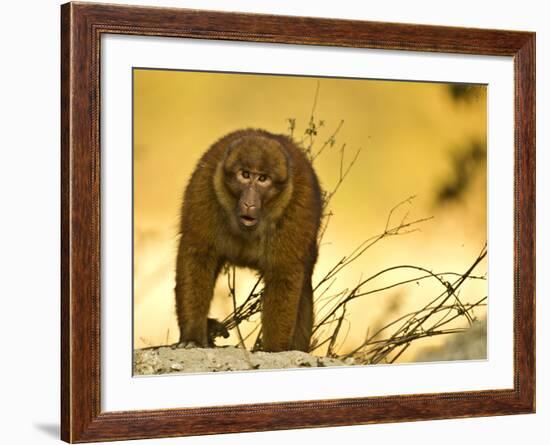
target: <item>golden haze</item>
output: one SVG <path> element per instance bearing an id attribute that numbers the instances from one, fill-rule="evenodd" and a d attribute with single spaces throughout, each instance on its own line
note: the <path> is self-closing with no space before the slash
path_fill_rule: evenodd
<path id="1" fill-rule="evenodd" d="M 325 122 L 318 135 L 318 146 L 328 137 L 341 120 L 345 121 L 334 146 L 327 149 L 314 163 L 323 188 L 331 190 L 338 180 L 341 146 L 346 143 L 345 161 L 350 161 L 357 149 L 361 149 L 358 159 L 331 202 L 332 217 L 322 245 L 314 277 L 314 283 L 343 256 L 348 254 L 362 241 L 383 231 L 390 208 L 411 195 L 418 196 L 395 215 L 396 223 L 409 211 L 408 220 L 432 216 L 433 220 L 422 223 L 417 232 L 383 240 L 341 273 L 333 290 L 351 287 L 363 278 L 393 265 L 414 264 L 435 271 L 465 272 L 486 241 L 486 168 L 484 162 L 460 197 L 440 205 L 437 201 L 438 191 L 456 176 L 452 161 L 474 141 L 486 142 L 486 87 L 476 88 L 473 99 L 452 98 L 447 84 L 433 83 L 189 72 L 135 69 L 134 78 L 134 347 L 171 343 L 177 340 L 178 332 L 174 309 L 174 270 L 180 200 L 187 181 L 199 157 L 216 140 L 228 132 L 242 128 L 263 128 L 274 133 L 288 133 L 288 118 L 296 118 L 295 134 L 301 137 L 308 123 L 316 90 L 320 86 L 314 115 Z M 440 289 L 435 283 L 396 288 L 361 298 L 349 306 L 349 333 L 339 350 L 347 351 L 363 339 L 366 332 L 426 303 Z M 219 279 L 211 314 L 221 320 L 232 310 L 224 280 Z M 461 294 L 463 301 L 472 302 L 488 294 L 486 282 L 475 281 L 464 287 Z M 238 274 L 237 291 L 244 298 L 255 275 L 245 271 Z M 381 276 L 372 286 L 380 287 L 411 277 L 411 272 Z M 435 338 L 421 341 L 401 357 L 401 361 L 412 360 L 418 347 L 436 344 L 443 339 Z M 482 319 L 485 315 L 482 308 L 475 313 Z M 233 334 L 228 341 L 235 344 L 237 338 Z M 478 273 L 487 272 L 484 263 Z"/>

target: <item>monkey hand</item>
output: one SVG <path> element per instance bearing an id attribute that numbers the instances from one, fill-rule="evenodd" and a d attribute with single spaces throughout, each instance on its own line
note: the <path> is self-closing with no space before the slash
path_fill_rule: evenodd
<path id="1" fill-rule="evenodd" d="M 207 320 L 207 327 L 209 346 L 214 348 L 215 344 L 215 339 L 218 337 L 229 338 L 229 333 L 227 329 L 224 324 L 215 319 L 209 318 Z"/>
<path id="2" fill-rule="evenodd" d="M 215 319 L 209 318 L 208 317 L 207 321 L 208 345 L 202 344 L 194 340 L 190 340 L 180 339 L 180 341 L 172 345 L 172 349 L 180 348 L 189 349 L 194 348 L 215 347 L 215 339 L 218 337 L 229 338 L 229 332 L 223 323 Z"/>

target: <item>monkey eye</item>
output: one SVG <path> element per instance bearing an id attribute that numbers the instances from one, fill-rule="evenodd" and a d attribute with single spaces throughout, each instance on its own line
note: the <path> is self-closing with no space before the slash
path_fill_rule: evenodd
<path id="1" fill-rule="evenodd" d="M 245 170 L 244 169 L 241 173 L 242 177 L 246 179 L 249 179 L 250 177 L 250 172 Z"/>
<path id="2" fill-rule="evenodd" d="M 267 175 L 263 174 L 261 174 L 260 176 L 259 174 L 258 181 L 261 182 L 265 182 L 267 179 Z"/>

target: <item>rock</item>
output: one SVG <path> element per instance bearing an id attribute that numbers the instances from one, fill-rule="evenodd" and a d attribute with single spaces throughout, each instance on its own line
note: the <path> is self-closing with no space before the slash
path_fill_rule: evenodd
<path id="1" fill-rule="evenodd" d="M 206 348 L 181 348 L 173 349 L 167 346 L 134 350 L 134 375 L 149 375 L 175 373 L 195 373 L 250 370 L 259 369 L 276 369 L 354 365 L 354 363 L 348 359 L 344 361 L 333 358 L 316 356 L 299 351 L 289 351 L 276 353 L 260 352 L 250 352 L 236 347 Z"/>
<path id="2" fill-rule="evenodd" d="M 463 332 L 452 336 L 441 345 L 436 347 L 430 347 L 422 349 L 416 356 L 414 362 L 446 361 L 459 360 L 483 360 L 487 358 L 487 324 L 486 320 L 480 320 L 473 323 L 471 327 Z"/>
<path id="3" fill-rule="evenodd" d="M 345 365 L 352 366 L 350 365 L 355 365 L 357 364 L 355 358 L 353 357 L 349 357 L 344 360 Z"/>
<path id="4" fill-rule="evenodd" d="M 157 374 L 161 372 L 163 368 L 162 361 L 159 357 L 157 351 L 153 350 L 142 350 L 143 354 L 138 355 L 134 354 L 134 373 L 140 375 L 144 375 Z"/>

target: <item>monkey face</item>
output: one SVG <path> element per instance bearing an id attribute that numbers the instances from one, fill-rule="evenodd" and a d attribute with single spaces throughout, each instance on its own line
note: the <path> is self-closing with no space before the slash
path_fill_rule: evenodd
<path id="1" fill-rule="evenodd" d="M 262 208 L 262 198 L 265 193 L 268 192 L 272 184 L 271 178 L 266 173 L 250 171 L 244 168 L 236 172 L 237 181 L 240 185 L 241 191 L 237 207 L 237 213 L 240 223 L 246 227 L 254 227 L 258 222 Z"/>
<path id="2" fill-rule="evenodd" d="M 283 147 L 277 142 L 271 139 L 256 136 L 252 137 L 242 138 L 236 141 L 229 147 L 224 162 L 225 182 L 227 187 L 234 199 L 234 212 L 233 216 L 242 230 L 253 230 L 259 226 L 264 219 L 270 215 L 270 205 L 286 186 L 289 172 L 288 159 Z"/>

